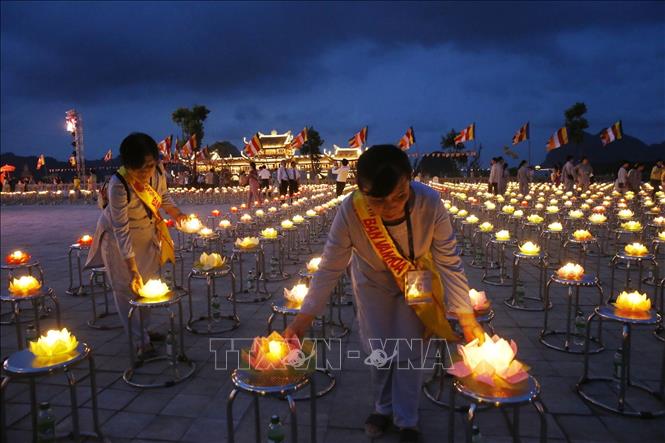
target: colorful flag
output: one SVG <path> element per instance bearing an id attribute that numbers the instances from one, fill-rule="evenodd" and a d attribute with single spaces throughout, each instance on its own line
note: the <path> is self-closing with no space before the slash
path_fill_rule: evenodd
<path id="1" fill-rule="evenodd" d="M 606 128 L 601 131 L 600 136 L 603 146 L 605 146 L 610 143 L 616 140 L 621 140 L 623 136 L 622 129 L 622 123 L 623 122 L 619 121 L 607 128 Z"/>
<path id="2" fill-rule="evenodd" d="M 404 136 L 399 140 L 398 145 L 401 149 L 405 151 L 409 149 L 414 143 L 415 145 L 415 135 L 414 131 L 412 127 L 409 127 L 406 132 Z"/>
<path id="3" fill-rule="evenodd" d="M 192 154 L 196 149 L 197 145 L 196 134 L 192 134 L 185 144 L 183 146 L 181 150 L 181 156 L 185 159 L 190 159 Z"/>
<path id="4" fill-rule="evenodd" d="M 248 157 L 253 157 L 259 153 L 262 148 L 261 140 L 260 139 L 258 133 L 256 133 L 249 142 L 244 146 L 244 151 Z"/>
<path id="5" fill-rule="evenodd" d="M 199 161 L 203 162 L 207 161 L 208 155 L 208 147 L 206 146 L 205 148 L 201 149 L 196 152 L 196 159 Z"/>
<path id="6" fill-rule="evenodd" d="M 366 125 L 364 128 L 363 128 L 353 136 L 349 139 L 349 146 L 353 148 L 360 148 L 364 145 L 366 144 L 368 128 Z"/>
<path id="7" fill-rule="evenodd" d="M 513 145 L 516 145 L 520 143 L 529 139 L 529 122 L 527 122 L 517 131 L 513 137 L 512 142 Z"/>
<path id="8" fill-rule="evenodd" d="M 473 123 L 463 130 L 456 136 L 454 140 L 456 146 L 457 145 L 475 139 L 475 123 Z"/>
<path id="9" fill-rule="evenodd" d="M 105 155 L 103 159 L 105 163 L 106 162 L 111 161 L 112 157 L 112 151 L 110 148 Z"/>
<path id="10" fill-rule="evenodd" d="M 555 132 L 549 140 L 546 146 L 548 152 L 558 148 L 568 143 L 568 132 L 566 127 L 562 127 Z"/>
<path id="11" fill-rule="evenodd" d="M 158 143 L 158 147 L 159 151 L 163 156 L 166 160 L 166 158 L 170 158 L 170 154 L 172 141 L 172 135 L 170 135 Z"/>
<path id="12" fill-rule="evenodd" d="M 41 167 L 45 165 L 45 158 L 43 154 L 41 155 L 40 155 L 37 161 L 36 168 L 37 170 L 41 169 Z"/>
<path id="13" fill-rule="evenodd" d="M 299 149 L 308 139 L 308 135 L 307 128 L 304 128 L 292 141 L 290 145 L 290 148 L 295 149 Z"/>

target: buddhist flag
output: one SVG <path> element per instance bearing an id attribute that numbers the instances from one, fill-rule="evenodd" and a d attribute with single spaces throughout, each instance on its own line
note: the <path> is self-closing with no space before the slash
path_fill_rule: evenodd
<path id="1" fill-rule="evenodd" d="M 566 127 L 562 127 L 555 132 L 549 140 L 546 146 L 548 152 L 558 148 L 568 143 L 568 132 Z"/>
<path id="2" fill-rule="evenodd" d="M 516 145 L 520 143 L 529 139 L 529 122 L 527 122 L 517 131 L 513 137 L 512 142 L 513 145 Z"/>
<path id="3" fill-rule="evenodd" d="M 307 128 L 304 128 L 292 141 L 290 145 L 291 149 L 299 149 L 308 139 L 308 133 Z"/>
<path id="4" fill-rule="evenodd" d="M 368 128 L 366 125 L 365 127 L 351 137 L 348 142 L 350 147 L 355 148 L 360 148 L 366 144 Z"/>
<path id="5" fill-rule="evenodd" d="M 197 151 L 196 155 L 196 159 L 203 162 L 207 161 L 208 155 L 208 148 L 206 145 L 206 147 Z"/>
<path id="6" fill-rule="evenodd" d="M 262 148 L 262 144 L 258 134 L 257 132 L 245 146 L 244 151 L 248 157 L 253 157 L 259 153 Z"/>
<path id="7" fill-rule="evenodd" d="M 456 136 L 454 140 L 456 146 L 457 145 L 475 139 L 475 123 L 473 123 L 463 130 Z"/>
<path id="8" fill-rule="evenodd" d="M 167 162 L 166 158 L 170 159 L 171 146 L 172 142 L 172 135 L 170 135 L 158 143 L 158 147 L 159 151 L 162 155 Z"/>
<path id="9" fill-rule="evenodd" d="M 616 140 L 621 140 L 623 136 L 622 129 L 622 123 L 623 122 L 619 121 L 607 128 L 606 128 L 601 131 L 600 136 L 603 146 L 605 146 L 612 142 Z"/>
<path id="10" fill-rule="evenodd" d="M 111 161 L 112 157 L 112 151 L 110 148 L 105 155 L 103 159 L 105 163 L 106 162 Z"/>
<path id="11" fill-rule="evenodd" d="M 181 150 L 181 154 L 184 159 L 190 159 L 192 154 L 196 148 L 197 144 L 196 135 L 192 134 L 185 144 L 183 146 Z"/>
<path id="12" fill-rule="evenodd" d="M 401 149 L 405 151 L 409 149 L 414 143 L 415 145 L 415 135 L 414 131 L 412 127 L 409 127 L 406 132 L 404 136 L 399 140 L 398 145 Z"/>
<path id="13" fill-rule="evenodd" d="M 38 170 L 43 166 L 45 165 L 45 159 L 43 154 L 39 156 L 37 161 L 36 168 Z"/>

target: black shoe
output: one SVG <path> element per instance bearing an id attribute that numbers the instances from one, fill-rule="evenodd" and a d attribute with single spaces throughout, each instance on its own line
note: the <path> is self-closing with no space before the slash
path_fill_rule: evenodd
<path id="1" fill-rule="evenodd" d="M 418 430 L 411 428 L 404 428 L 400 429 L 399 436 L 399 443 L 420 443 L 420 433 Z"/>
<path id="2" fill-rule="evenodd" d="M 366 419 L 364 429 L 365 427 L 365 434 L 369 437 L 373 439 L 381 437 L 384 433 L 390 426 L 392 424 L 392 420 L 390 416 L 388 416 L 376 413 L 373 413 Z"/>
<path id="3" fill-rule="evenodd" d="M 160 342 L 165 341 L 166 337 L 165 334 L 155 331 L 149 331 L 148 334 L 151 341 L 156 342 Z"/>

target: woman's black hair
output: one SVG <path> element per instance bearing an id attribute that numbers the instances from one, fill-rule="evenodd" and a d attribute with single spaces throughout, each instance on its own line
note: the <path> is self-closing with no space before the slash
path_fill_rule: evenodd
<path id="1" fill-rule="evenodd" d="M 250 161 L 250 169 L 255 170 L 256 170 L 256 163 L 252 161 L 251 163 Z"/>
<path id="2" fill-rule="evenodd" d="M 412 168 L 408 157 L 405 152 L 393 145 L 374 145 L 365 151 L 359 158 L 357 164 L 357 179 L 359 187 L 363 193 L 373 197 L 382 198 L 390 194 L 396 187 L 402 178 L 410 179 L 412 172 Z"/>
<path id="3" fill-rule="evenodd" d="M 519 163 L 519 167 L 520 169 L 523 165 L 527 164 L 527 160 L 522 160 L 520 164 Z"/>
<path id="4" fill-rule="evenodd" d="M 343 166 L 347 166 L 349 163 L 349 162 L 345 157 L 341 162 Z"/>
<path id="5" fill-rule="evenodd" d="M 144 165 L 146 156 L 150 155 L 157 161 L 159 157 L 159 152 L 156 141 L 148 135 L 143 133 L 130 133 L 122 142 L 120 146 L 120 156 L 122 165 L 130 169 L 140 169 Z"/>

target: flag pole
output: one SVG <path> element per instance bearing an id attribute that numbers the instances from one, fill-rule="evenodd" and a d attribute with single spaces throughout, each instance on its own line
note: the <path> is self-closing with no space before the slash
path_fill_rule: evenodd
<path id="1" fill-rule="evenodd" d="M 528 161 L 530 167 L 532 165 L 531 160 L 531 142 L 529 137 L 528 142 Z"/>

